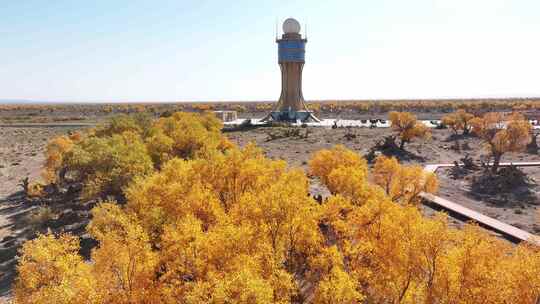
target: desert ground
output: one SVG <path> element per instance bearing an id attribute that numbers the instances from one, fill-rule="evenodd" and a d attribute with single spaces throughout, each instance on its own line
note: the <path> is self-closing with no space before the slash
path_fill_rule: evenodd
<path id="1" fill-rule="evenodd" d="M 29 181 L 39 180 L 44 158 L 43 154 L 48 140 L 55 136 L 75 131 L 82 126 L 53 126 L 41 125 L 36 127 L 20 126 L 9 126 L 5 124 L 0 126 L 0 295 L 4 300 L 8 298 L 15 271 L 16 254 L 22 243 L 36 234 L 50 229 L 56 232 L 69 231 L 84 237 L 84 228 L 89 219 L 89 212 L 94 202 L 83 205 L 76 204 L 77 198 L 66 196 L 54 198 L 49 203 L 25 199 L 20 182 L 28 177 Z M 286 127 L 259 127 L 246 130 L 229 130 L 225 133 L 232 141 L 242 146 L 250 142 L 256 143 L 271 158 L 285 160 L 291 167 L 300 167 L 307 170 L 307 163 L 314 152 L 340 144 L 368 157 L 372 148 L 385 137 L 393 134 L 390 128 L 327 128 L 317 127 L 301 128 L 294 134 L 286 134 Z M 540 233 L 537 217 L 540 200 L 540 168 L 522 169 L 528 179 L 517 188 L 475 194 L 475 180 L 481 175 L 482 169 L 456 173 L 452 169 L 438 170 L 440 184 L 439 195 L 477 211 L 535 234 Z M 467 154 L 478 163 L 487 153 L 479 139 L 471 135 L 460 139 L 460 151 L 456 150 L 451 130 L 445 129 L 433 129 L 431 138 L 426 140 L 415 140 L 406 146 L 407 153 L 398 155 L 402 163 L 421 165 L 440 163 L 452 163 L 461 159 Z M 88 122 L 93 123 L 105 120 L 110 114 L 88 114 L 89 119 L 60 119 L 48 118 L 47 113 L 41 113 L 41 123 L 78 122 Z M 52 220 L 36 226 L 34 209 L 46 203 L 51 206 Z M 540 155 L 528 152 L 505 154 L 502 161 L 540 161 Z M 312 179 L 311 191 L 313 195 L 328 196 L 328 192 L 317 180 Z M 83 250 L 89 251 L 92 246 L 92 240 L 84 239 Z M 456 226 L 463 226 L 464 220 L 457 218 L 451 218 L 451 223 Z M 436 211 L 426 206 L 421 206 L 426 215 L 432 216 Z M 438 119 L 442 113 L 432 115 L 422 114 L 422 119 Z M 367 115 L 347 116 L 347 118 L 366 119 Z M 260 117 L 265 113 L 252 113 L 253 117 Z M 324 117 L 331 117 L 331 113 L 326 113 Z M 61 117 L 71 117 L 69 113 Z"/>
<path id="2" fill-rule="evenodd" d="M 44 151 L 47 141 L 55 136 L 73 131 L 72 127 L 55 127 L 51 128 L 43 127 L 34 128 L 0 127 L 0 299 L 7 296 L 14 275 L 15 257 L 17 250 L 25 240 L 32 237 L 35 233 L 29 222 L 30 216 L 38 204 L 32 203 L 25 200 L 20 183 L 27 177 L 30 181 L 39 180 L 44 158 Z"/>

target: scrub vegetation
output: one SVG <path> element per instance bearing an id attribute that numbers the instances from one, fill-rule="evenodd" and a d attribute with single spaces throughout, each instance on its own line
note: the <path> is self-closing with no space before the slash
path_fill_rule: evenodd
<path id="1" fill-rule="evenodd" d="M 81 255 L 79 237 L 65 233 L 43 233 L 21 247 L 14 287 L 14 303 L 194 303 L 537 303 L 540 298 L 540 249 L 524 243 L 516 246 L 487 234 L 483 229 L 469 223 L 461 229 L 453 228 L 443 213 L 426 218 L 419 208 L 419 193 L 435 193 L 439 186 L 436 176 L 413 164 L 401 164 L 396 157 L 379 155 L 371 168 L 360 154 L 340 145 L 316 151 L 307 163 L 308 173 L 279 159 L 270 159 L 256 144 L 235 145 L 221 133 L 221 124 L 213 115 L 176 112 L 153 121 L 143 114 L 117 116 L 108 124 L 79 133 L 53 138 L 47 146 L 44 177 L 52 187 L 81 184 L 83 199 L 98 198 L 100 202 L 92 211 L 92 220 L 85 230 L 97 243 L 87 260 Z M 525 141 L 523 119 L 514 115 L 507 120 L 507 128 L 494 131 L 496 140 L 484 135 L 492 124 L 491 116 L 487 115 L 470 122 L 473 132 L 490 146 L 494 141 L 497 153 L 518 150 Z M 394 130 L 403 145 L 415 137 L 426 135 L 411 114 L 391 114 L 399 124 Z M 309 177 L 317 178 L 331 193 L 324 201 L 318 202 L 309 195 Z"/>

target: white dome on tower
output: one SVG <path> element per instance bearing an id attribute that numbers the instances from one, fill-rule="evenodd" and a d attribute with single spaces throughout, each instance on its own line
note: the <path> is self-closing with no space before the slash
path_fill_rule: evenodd
<path id="1" fill-rule="evenodd" d="M 296 34 L 300 33 L 301 28 L 300 24 L 296 19 L 292 18 L 289 18 L 285 20 L 283 24 L 283 32 L 286 34 Z"/>

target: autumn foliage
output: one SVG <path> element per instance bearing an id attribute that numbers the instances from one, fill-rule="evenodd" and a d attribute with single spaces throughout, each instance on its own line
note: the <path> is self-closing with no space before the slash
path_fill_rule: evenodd
<path id="1" fill-rule="evenodd" d="M 473 133 L 480 137 L 485 143 L 493 160 L 492 167 L 493 172 L 497 172 L 501 158 L 507 152 L 517 152 L 525 149 L 531 138 L 531 124 L 520 114 L 515 113 L 507 116 L 500 113 L 491 112 L 493 113 L 487 113 L 481 117 L 477 117 L 471 120 L 472 129 Z"/>
<path id="2" fill-rule="evenodd" d="M 34 240 L 25 243 L 22 248 L 23 253 L 20 259 L 18 269 L 19 276 L 15 285 L 15 303 L 45 303 L 54 301 L 60 304 L 93 302 L 97 304 L 94 288 L 95 280 L 92 274 L 90 265 L 86 264 L 83 259 L 78 253 L 79 241 L 75 236 L 62 235 L 57 238 L 51 235 L 42 235 Z"/>
<path id="3" fill-rule="evenodd" d="M 462 109 L 458 109 L 458 110 L 452 113 L 446 115 L 442 117 L 442 121 L 443 125 L 447 126 L 452 129 L 453 132 L 457 135 L 460 130 L 463 136 L 469 134 L 471 126 L 470 121 L 475 117 L 473 114 L 469 113 Z"/>
<path id="4" fill-rule="evenodd" d="M 416 116 L 408 112 L 401 112 L 391 111 L 388 116 L 391 123 L 391 127 L 396 133 L 397 139 L 398 137 L 400 141 L 399 146 L 403 151 L 405 144 L 416 138 L 428 138 L 430 135 L 430 131 L 428 127 L 421 122 L 417 120 Z"/>
<path id="5" fill-rule="evenodd" d="M 211 114 L 183 113 L 175 113 L 171 116 L 155 120 L 143 113 L 139 113 L 129 116 L 124 114 L 113 117 L 108 123 L 88 131 L 82 135 L 78 134 L 72 137 L 62 136 L 53 139 L 47 146 L 44 176 L 48 182 L 62 183 L 66 178 L 83 184 L 85 197 L 123 196 L 123 190 L 137 177 L 146 176 L 169 160 L 176 157 L 185 158 L 193 158 L 200 154 L 216 150 L 222 151 L 231 147 L 231 143 L 220 134 L 221 122 Z"/>
<path id="6" fill-rule="evenodd" d="M 47 145 L 46 149 L 46 153 L 45 168 L 42 174 L 46 182 L 52 183 L 56 182 L 64 177 L 58 175 L 63 175 L 61 171 L 63 167 L 64 156 L 73 149 L 74 143 L 69 137 L 65 136 L 60 136 L 51 140 Z"/>
<path id="7" fill-rule="evenodd" d="M 413 166 L 404 166 L 391 158 L 379 158 L 370 174 L 365 160 L 355 153 L 340 146 L 316 153 L 309 163 L 311 174 L 320 178 L 333 194 L 320 205 L 308 195 L 309 180 L 302 170 L 287 167 L 285 162 L 266 158 L 261 150 L 254 146 L 221 148 L 221 139 L 208 134 L 204 143 L 184 145 L 182 138 L 190 139 L 192 135 L 174 132 L 181 125 L 173 115 L 171 120 L 160 120 L 151 127 L 162 131 L 149 131 L 147 137 L 134 128 L 102 137 L 87 135 L 74 147 L 74 151 L 96 145 L 107 147 L 108 141 L 117 140 L 121 147 L 128 136 L 147 151 L 154 149 L 148 139 L 160 132 L 174 142 L 159 150 L 159 157 L 146 155 L 155 170 L 131 176 L 131 181 L 122 187 L 127 202 L 104 201 L 95 208 L 87 231 L 98 242 L 87 263 L 78 253 L 80 244 L 75 236 L 43 234 L 23 245 L 14 292 L 16 303 L 181 303 L 499 303 L 536 303 L 540 295 L 540 251 L 527 245 L 512 246 L 489 235 L 476 226 L 468 225 L 462 230 L 451 228 L 445 215 L 439 214 L 433 218 L 425 218 L 415 204 L 419 191 L 436 191 L 436 178 Z M 207 124 L 204 117 L 191 117 L 200 121 L 199 133 L 218 129 Z M 141 169 L 129 161 L 119 161 Z M 100 155 L 110 160 L 112 156 Z"/>
<path id="8" fill-rule="evenodd" d="M 438 187 L 438 180 L 434 173 L 424 171 L 422 167 L 418 165 L 400 165 L 395 157 L 389 158 L 381 154 L 376 160 L 373 170 L 373 177 L 374 183 L 378 185 L 384 190 L 386 194 L 392 201 L 406 203 L 406 204 L 419 203 L 421 199 L 419 196 L 422 192 L 433 193 L 437 191 Z"/>

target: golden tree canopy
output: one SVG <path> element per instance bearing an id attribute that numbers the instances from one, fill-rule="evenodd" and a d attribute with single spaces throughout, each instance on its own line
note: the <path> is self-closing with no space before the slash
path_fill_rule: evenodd
<path id="1" fill-rule="evenodd" d="M 493 170 L 497 170 L 502 155 L 507 152 L 518 152 L 524 150 L 531 138 L 531 124 L 527 121 L 523 115 L 515 113 L 507 116 L 497 112 L 483 114 L 485 116 L 474 118 L 471 122 L 473 132 L 484 141 L 494 159 Z"/>
<path id="2" fill-rule="evenodd" d="M 417 121 L 416 116 L 411 113 L 407 112 L 399 112 L 393 111 L 389 113 L 389 120 L 391 121 L 391 125 L 392 129 L 396 132 L 397 136 L 400 140 L 400 148 L 403 149 L 405 144 L 409 142 L 415 138 L 429 138 L 431 133 L 428 127 L 421 122 Z"/>
<path id="3" fill-rule="evenodd" d="M 474 116 L 473 114 L 469 113 L 462 109 L 458 109 L 458 110 L 452 113 L 446 115 L 442 117 L 442 123 L 447 126 L 451 128 L 456 135 L 460 131 L 462 131 L 462 134 L 468 134 L 470 127 L 470 123 Z"/>
<path id="4" fill-rule="evenodd" d="M 121 205 L 113 201 L 102 202 L 92 210 L 93 218 L 86 231 L 98 242 L 87 262 L 79 254 L 79 239 L 68 235 L 41 235 L 22 246 L 14 292 L 16 303 L 108 303 L 117 304 L 158 303 L 300 303 L 310 301 L 316 303 L 536 303 L 540 297 L 540 249 L 531 245 L 512 246 L 489 235 L 477 226 L 467 225 L 461 230 L 450 227 L 444 213 L 426 218 L 414 203 L 421 191 L 436 191 L 436 178 L 417 167 L 400 165 L 394 158 L 378 157 L 370 177 L 366 162 L 354 152 L 341 147 L 315 153 L 309 168 L 333 193 L 320 206 L 308 194 L 309 179 L 302 170 L 288 168 L 284 162 L 267 159 L 261 150 L 252 145 L 222 149 L 212 143 L 196 151 L 196 158 L 180 159 L 176 154 L 154 172 L 134 175 L 125 187 L 127 202 Z M 121 134 L 83 137 L 72 149 L 82 156 L 74 163 L 64 162 L 68 167 L 87 163 L 90 158 L 98 165 L 89 173 L 106 172 L 100 165 L 109 163 L 119 167 L 113 172 L 135 172 L 138 164 L 129 143 L 136 142 L 141 151 L 152 149 L 142 132 L 124 129 Z M 100 160 L 88 154 L 98 148 Z M 512 135 L 514 127 L 509 123 L 505 133 Z M 179 138 L 165 134 L 177 145 Z M 168 121 L 172 126 L 175 131 L 177 122 Z M 120 151 L 128 156 L 115 155 Z"/>
<path id="5" fill-rule="evenodd" d="M 45 163 L 45 167 L 42 175 L 46 181 L 50 183 L 54 183 L 58 181 L 60 172 L 63 168 L 65 155 L 73 149 L 74 143 L 69 137 L 65 136 L 59 136 L 54 138 L 47 144 L 45 153 L 46 157 Z"/>
<path id="6" fill-rule="evenodd" d="M 423 168 L 417 165 L 401 165 L 395 157 L 388 158 L 382 155 L 376 159 L 373 171 L 373 179 L 376 184 L 382 187 L 392 201 L 407 203 L 419 203 L 421 199 L 418 195 L 422 192 L 433 193 L 438 190 L 438 180 L 434 173 L 424 171 Z"/>
<path id="7" fill-rule="evenodd" d="M 363 175 L 367 175 L 367 162 L 358 154 L 348 149 L 342 145 L 337 145 L 331 149 L 324 149 L 315 153 L 308 163 L 310 170 L 310 174 L 319 177 L 325 184 L 329 184 L 329 176 L 333 170 L 339 167 L 349 167 L 357 169 L 361 171 Z"/>

